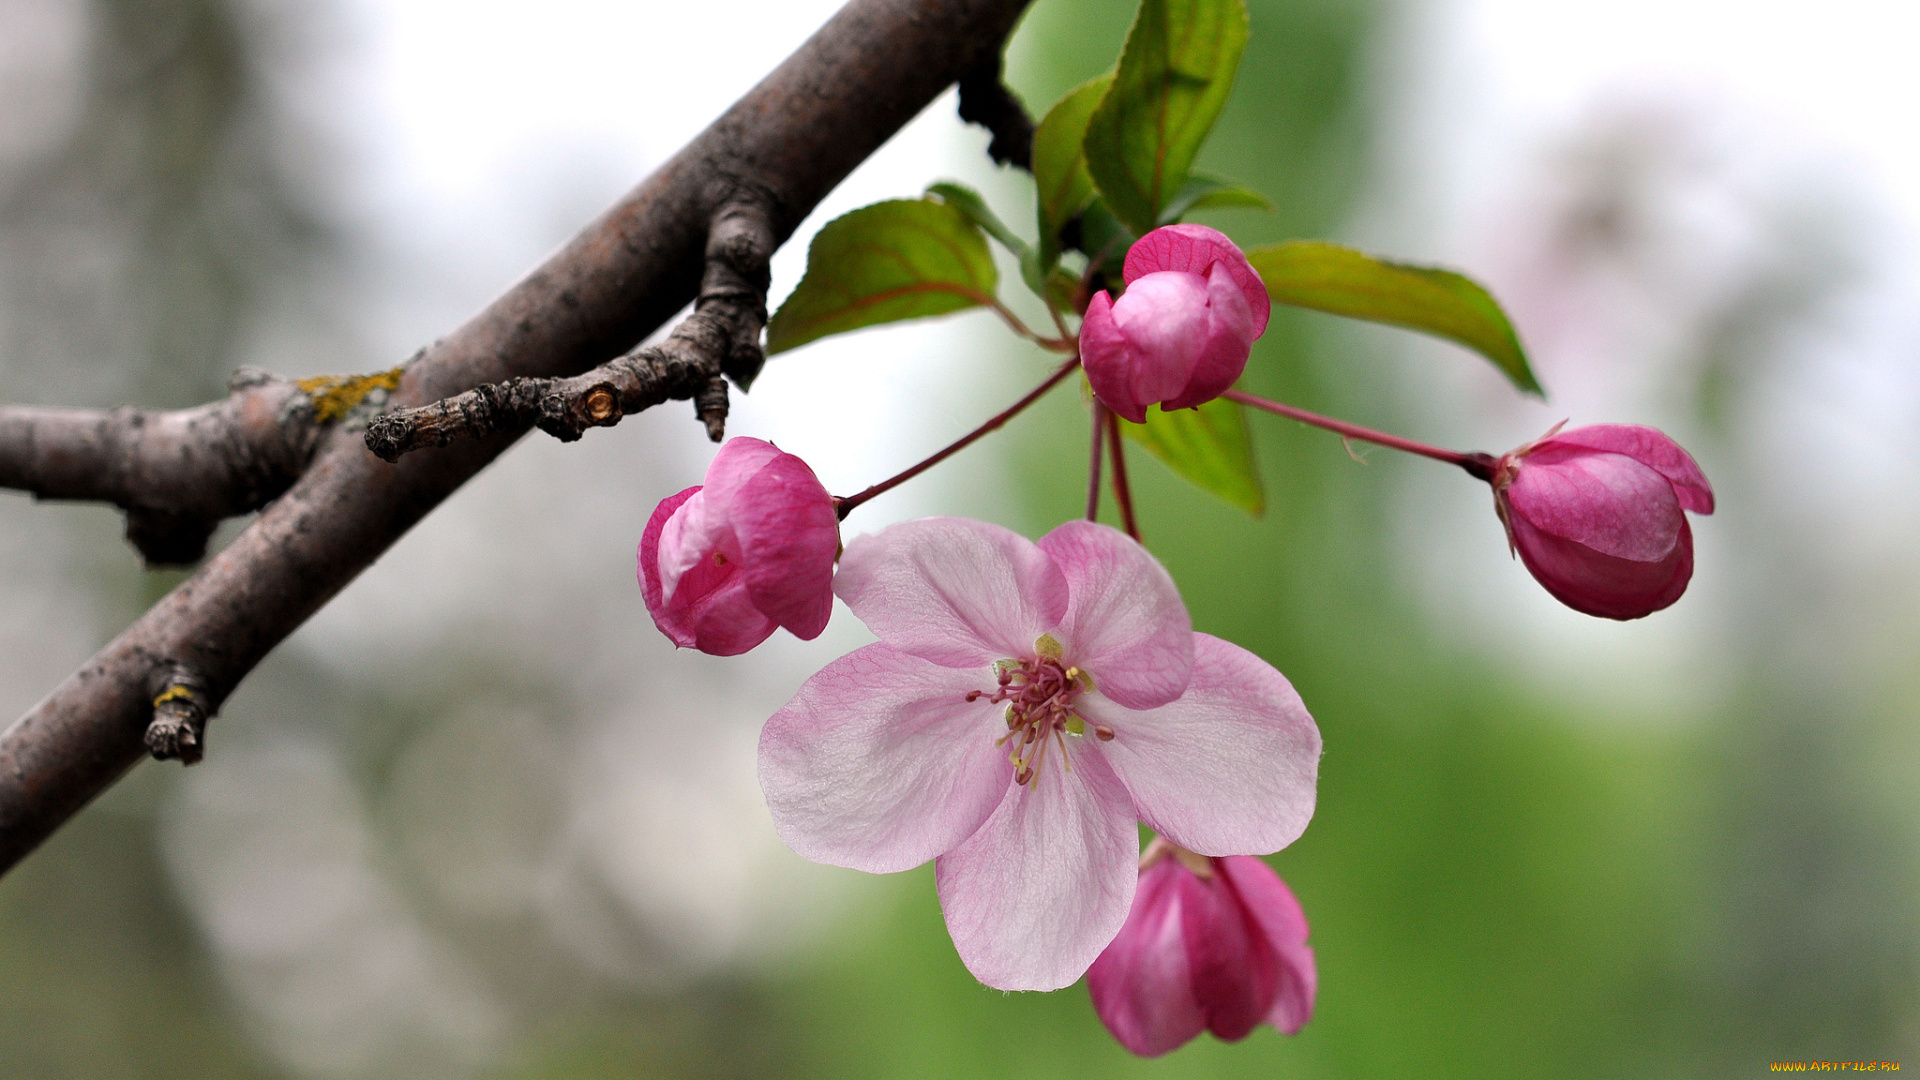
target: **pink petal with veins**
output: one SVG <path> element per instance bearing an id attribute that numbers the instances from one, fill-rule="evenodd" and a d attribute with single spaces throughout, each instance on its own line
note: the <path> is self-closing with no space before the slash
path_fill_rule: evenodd
<path id="1" fill-rule="evenodd" d="M 1277 980 L 1271 1005 L 1263 1019 L 1283 1033 L 1294 1034 L 1310 1020 L 1317 991 L 1317 967 L 1313 950 L 1307 944 L 1309 928 L 1300 904 L 1278 875 L 1265 861 L 1245 855 L 1216 858 L 1212 864 L 1218 877 L 1229 886 L 1257 929 L 1257 936 L 1277 960 Z"/>
<path id="2" fill-rule="evenodd" d="M 975 834 L 1005 798 L 1013 771 L 1004 752 L 993 745 L 1000 710 L 990 703 L 966 702 L 966 693 L 992 681 L 989 675 L 941 666 L 876 643 L 838 659 L 808 680 L 792 701 L 766 722 L 759 744 L 759 778 L 777 831 L 793 851 L 811 860 L 878 873 L 908 870 L 958 846 Z"/>
<path id="3" fill-rule="evenodd" d="M 1209 322 L 1186 384 L 1180 392 L 1164 402 L 1163 408 L 1169 411 L 1197 406 L 1212 400 L 1231 388 L 1243 372 L 1249 359 L 1251 343 L 1259 336 L 1246 300 L 1224 266 L 1216 264 L 1207 277 Z"/>
<path id="4" fill-rule="evenodd" d="M 1118 935 L 1093 963 L 1087 974 L 1089 994 L 1097 1014 L 1118 1041 L 1137 1056 L 1157 1057 L 1180 1047 L 1206 1029 L 1206 1017 L 1194 995 L 1191 968 L 1186 947 L 1185 910 L 1203 897 L 1203 883 L 1174 859 L 1166 857 L 1140 873 L 1132 910 Z"/>
<path id="5" fill-rule="evenodd" d="M 1116 733 L 1113 740 L 1098 747 L 1128 790 L 1141 820 L 1176 844 L 1205 855 L 1268 853 L 1284 848 L 1302 834 L 1314 811 L 1321 739 L 1316 725 L 1286 677 L 1253 653 L 1209 635 L 1196 633 L 1194 668 L 1186 694 L 1168 705 L 1145 711 L 1128 710 L 1095 694 L 1082 699 L 1080 711 L 1089 721 L 1105 724 Z"/>
<path id="6" fill-rule="evenodd" d="M 1003 527 L 963 518 L 938 517 L 900 523 L 849 543 L 835 581 L 835 591 L 878 638 L 895 648 L 949 667 L 986 668 L 998 659 L 1031 656 L 1036 638 L 1056 628 L 1067 609 L 1068 586 L 1058 566 L 1031 541 Z"/>
<path id="7" fill-rule="evenodd" d="M 1588 426 L 1560 432 L 1538 445 L 1535 452 L 1557 446 L 1572 446 L 1618 454 L 1631 458 L 1661 474 L 1671 483 L 1683 509 L 1709 516 L 1716 505 L 1710 484 L 1691 455 L 1663 433 L 1651 427 L 1609 424 Z"/>
<path id="8" fill-rule="evenodd" d="M 1129 250 L 1123 270 L 1123 280 L 1130 286 L 1136 279 L 1155 272 L 1178 271 L 1207 276 L 1212 267 L 1218 265 L 1227 270 L 1247 303 L 1251 317 L 1252 339 L 1261 336 L 1270 321 L 1271 302 L 1263 281 L 1237 245 L 1217 230 L 1194 224 L 1178 224 L 1152 230 Z"/>
<path id="9" fill-rule="evenodd" d="M 963 963 L 980 982 L 1000 990 L 1054 990 L 1075 983 L 1119 930 L 1127 916 L 1137 880 L 1138 838 L 1126 792 L 1097 754 L 1071 751 L 1071 770 L 1055 759 L 1039 771 L 1032 786 L 1008 785 L 1001 805 L 973 837 L 936 861 L 936 882 L 949 931 Z"/>
<path id="10" fill-rule="evenodd" d="M 1139 544 L 1112 527 L 1076 520 L 1055 528 L 1037 543 L 1065 573 L 1070 599 L 1058 636 L 1066 647 L 1065 661 L 1095 674 L 1098 692 L 1127 707 L 1145 709 L 1170 703 L 1186 690 L 1193 666 L 1194 642 L 1190 618 L 1173 580 L 1161 564 Z"/>

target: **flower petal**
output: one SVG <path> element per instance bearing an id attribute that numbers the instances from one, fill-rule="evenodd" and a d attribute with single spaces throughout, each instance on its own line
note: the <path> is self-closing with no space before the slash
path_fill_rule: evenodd
<path id="1" fill-rule="evenodd" d="M 1179 846 L 1210 856 L 1278 851 L 1302 834 L 1313 814 L 1321 743 L 1319 732 L 1295 690 L 1281 673 L 1247 650 L 1206 634 L 1196 633 L 1194 670 L 1186 693 L 1170 704 L 1148 711 L 1130 711 L 1093 693 L 1078 699 L 1082 714 L 1115 730 L 1114 740 L 1096 745 L 1126 786 L 1141 820 Z"/>
<path id="2" fill-rule="evenodd" d="M 1563 445 L 1619 454 L 1634 459 L 1664 476 L 1673 486 L 1679 501 L 1686 510 L 1702 514 L 1711 514 L 1716 503 L 1710 484 L 1691 455 L 1661 431 L 1646 426 L 1605 424 L 1583 427 L 1561 432 L 1541 443 L 1536 450 Z"/>
<path id="3" fill-rule="evenodd" d="M 1283 881 L 1263 860 L 1247 856 L 1218 857 L 1213 864 L 1216 873 L 1235 894 L 1277 962 L 1278 976 L 1273 1002 L 1264 1020 L 1283 1032 L 1294 1034 L 1311 1018 L 1317 987 L 1317 970 L 1313 950 L 1307 945 L 1308 925 L 1300 905 Z"/>
<path id="4" fill-rule="evenodd" d="M 757 608 L 746 587 L 738 541 L 711 497 L 712 489 L 701 487 L 682 493 L 689 496 L 667 515 L 654 538 L 654 575 L 664 606 L 652 610 L 657 625 L 680 647 L 692 647 L 711 655 L 730 656 L 748 652 L 769 637 L 777 625 Z"/>
<path id="5" fill-rule="evenodd" d="M 1222 233 L 1205 226 L 1184 223 L 1158 228 L 1148 233 L 1129 250 L 1123 269 L 1123 279 L 1129 286 L 1138 278 L 1151 273 L 1166 271 L 1181 271 L 1206 276 L 1215 263 L 1226 267 L 1246 299 L 1253 321 L 1253 338 L 1263 333 L 1270 319 L 1271 301 L 1263 281 L 1237 245 Z"/>
<path id="6" fill-rule="evenodd" d="M 1196 357 L 1190 378 L 1182 390 L 1162 405 L 1167 410 L 1195 407 L 1212 400 L 1231 388 L 1244 371 L 1250 355 L 1251 344 L 1258 335 L 1253 325 L 1253 316 L 1244 296 L 1225 264 L 1215 264 L 1207 277 L 1209 318 L 1203 343 Z"/>
<path id="7" fill-rule="evenodd" d="M 746 588 L 758 610 L 805 641 L 822 633 L 831 616 L 833 565 L 839 549 L 838 519 L 830 496 L 804 461 L 794 455 L 779 453 L 743 483 L 733 503 L 733 523 L 743 557 Z"/>
<path id="8" fill-rule="evenodd" d="M 646 605 L 658 628 L 679 647 L 692 647 L 693 635 L 690 629 L 667 617 L 667 607 L 660 574 L 659 555 L 661 534 L 667 522 L 683 504 L 702 488 L 698 484 L 680 492 L 659 503 L 646 524 L 637 551 L 637 575 Z"/>
<path id="9" fill-rule="evenodd" d="M 738 491 L 765 467 L 785 454 L 769 442 L 749 437 L 735 437 L 728 440 L 717 453 L 709 465 L 704 482 L 719 502 L 731 506 L 736 500 Z"/>
<path id="10" fill-rule="evenodd" d="M 1693 569 L 1693 547 L 1690 526 L 1682 515 L 1677 538 L 1666 557 L 1656 562 L 1643 562 L 1615 557 L 1535 528 L 1524 516 L 1510 510 L 1507 516 L 1514 545 L 1527 569 L 1551 595 L 1575 610 L 1595 616 L 1623 620 L 1639 618 L 1670 606 L 1685 592 Z"/>
<path id="11" fill-rule="evenodd" d="M 880 639 L 897 649 L 949 667 L 980 668 L 1000 659 L 1031 657 L 1037 637 L 1055 629 L 1067 610 L 1067 580 L 1053 560 L 1028 539 L 1000 526 L 962 518 L 936 517 L 897 524 L 849 543 L 833 585 L 836 593 Z"/>
<path id="12" fill-rule="evenodd" d="M 1094 395 L 1108 408 L 1125 419 L 1137 423 L 1145 422 L 1145 408 L 1154 403 L 1152 399 L 1142 400 L 1135 396 L 1131 379 L 1133 365 L 1128 344 L 1112 314 L 1112 302 L 1108 293 L 1104 291 L 1094 294 L 1083 317 L 1079 338 L 1082 365 Z"/>
<path id="13" fill-rule="evenodd" d="M 1175 700 L 1186 690 L 1193 666 L 1194 642 L 1189 614 L 1169 573 L 1139 544 L 1114 528 L 1085 521 L 1071 521 L 1052 530 L 1037 543 L 1064 572 L 1070 601 L 1058 635 L 1066 648 L 1065 661 L 1092 673 L 1097 691 L 1129 709 L 1150 709 Z"/>
<path id="14" fill-rule="evenodd" d="M 1070 751 L 1071 772 L 1051 754 L 1031 786 L 1007 785 L 1004 800 L 974 836 L 936 861 L 937 887 L 947 926 L 964 965 L 984 984 L 1002 990 L 1054 990 L 1071 984 L 1083 974 L 1125 923 L 1137 882 L 1138 835 L 1126 792 L 1097 754 Z"/>
<path id="15" fill-rule="evenodd" d="M 1208 1029 L 1221 1040 L 1236 1041 L 1245 1037 L 1263 1020 L 1271 1008 L 1279 971 L 1276 958 L 1260 945 L 1255 928 L 1236 898 L 1217 876 L 1203 883 L 1196 877 L 1193 902 L 1184 906 L 1183 928 L 1193 983 L 1193 993 L 1204 1015 Z"/>
<path id="16" fill-rule="evenodd" d="M 1169 857 L 1141 872 L 1131 911 L 1119 934 L 1094 962 L 1087 973 L 1088 989 L 1095 1010 L 1114 1037 L 1131 1052 L 1146 1057 L 1158 1057 L 1192 1040 L 1205 1026 L 1205 1019 L 1193 992 L 1184 931 L 1184 907 L 1201 885 L 1192 873 Z"/>
<path id="17" fill-rule="evenodd" d="M 692 490 L 692 494 L 665 521 L 659 533 L 657 563 L 661 589 L 668 605 L 673 605 L 682 592 L 681 583 L 683 576 L 701 570 L 715 552 L 721 552 L 727 562 L 718 565 L 737 565 L 740 553 L 723 504 L 717 504 L 709 487 L 701 486 Z M 689 595 L 679 599 L 682 607 L 714 588 L 713 574 L 703 574 L 706 584 L 690 586 Z"/>
<path id="18" fill-rule="evenodd" d="M 1197 362 L 1208 339 L 1211 322 L 1206 278 L 1196 273 L 1163 272 L 1140 277 L 1113 305 L 1112 315 L 1128 347 L 1128 388 L 1132 399 L 1144 403 L 1163 402 L 1178 396 L 1191 380 Z"/>
<path id="19" fill-rule="evenodd" d="M 1538 530 L 1615 558 L 1650 564 L 1665 561 L 1672 553 L 1684 516 L 1674 488 L 1660 473 L 1628 456 L 1573 447 L 1546 446 L 1522 458 L 1512 481 L 1504 493 L 1513 514 Z"/>
<path id="20" fill-rule="evenodd" d="M 692 646 L 702 652 L 717 656 L 739 655 L 751 650 L 769 637 L 778 626 L 753 603 L 737 563 L 722 567 L 707 561 L 696 566 L 682 577 L 668 608 L 667 617 L 674 624 L 688 629 L 693 637 Z"/>
<path id="21" fill-rule="evenodd" d="M 1004 799 L 1013 769 L 995 745 L 997 706 L 964 700 L 968 691 L 993 682 L 991 673 L 957 671 L 874 643 L 836 660 L 804 683 L 796 697 L 766 722 L 759 744 L 759 777 L 777 832 L 796 853 L 811 860 L 878 873 L 907 870 L 956 847 L 977 831 Z"/>

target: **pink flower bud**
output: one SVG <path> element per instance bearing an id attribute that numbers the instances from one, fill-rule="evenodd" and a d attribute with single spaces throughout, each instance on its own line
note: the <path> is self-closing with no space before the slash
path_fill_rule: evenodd
<path id="1" fill-rule="evenodd" d="M 1263 860 L 1248 856 L 1205 858 L 1156 839 L 1145 855 L 1133 907 L 1121 931 L 1088 971 L 1088 987 L 1096 1011 L 1116 1039 L 1137 1055 L 1155 1057 L 1176 1049 L 1206 1029 L 1225 1041 L 1238 1041 L 1263 1022 L 1291 1035 L 1311 1017 L 1318 977 L 1304 913 L 1287 886 Z"/>
<path id="2" fill-rule="evenodd" d="M 1239 248 L 1220 232 L 1200 225 L 1182 224 L 1155 229 L 1135 244 L 1127 255 L 1122 276 L 1128 288 L 1117 301 L 1100 292 L 1088 304 L 1080 334 L 1081 358 L 1094 394 L 1106 407 L 1132 422 L 1144 422 L 1147 407 L 1160 402 L 1166 410 L 1200 406 L 1229 389 L 1245 368 L 1252 344 L 1268 326 L 1271 303 L 1262 281 Z"/>
<path id="3" fill-rule="evenodd" d="M 1673 604 L 1685 591 L 1693 569 L 1693 541 L 1684 510 L 1709 515 L 1715 507 L 1712 489 L 1692 457 L 1656 429 L 1626 425 L 1598 425 L 1549 434 L 1500 458 L 1491 476 L 1497 511 L 1506 527 L 1510 543 L 1534 577 L 1556 598 L 1582 613 L 1622 620 L 1638 618 Z"/>
<path id="4" fill-rule="evenodd" d="M 781 625 L 805 641 L 820 635 L 831 615 L 833 569 L 839 546 L 838 521 L 832 498 L 802 460 L 756 438 L 733 438 L 716 455 L 702 484 L 661 501 L 648 522 L 638 549 L 638 576 L 648 608 L 660 630 L 680 647 L 691 647 L 713 655 L 736 655 L 755 647 Z"/>

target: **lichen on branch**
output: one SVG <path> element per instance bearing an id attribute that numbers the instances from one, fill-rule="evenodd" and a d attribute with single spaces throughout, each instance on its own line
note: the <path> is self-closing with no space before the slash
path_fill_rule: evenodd
<path id="1" fill-rule="evenodd" d="M 187 565 L 202 559 L 210 533 L 224 519 L 256 511 L 286 490 L 303 473 L 330 427 L 357 422 L 379 410 L 404 368 L 363 376 L 328 376 L 296 381 L 245 368 L 230 381 L 228 398 L 190 409 L 158 411 L 126 407 L 104 410 L 0 405 L 0 486 L 25 491 L 40 499 L 108 502 L 126 511 L 127 537 L 149 565 Z"/>

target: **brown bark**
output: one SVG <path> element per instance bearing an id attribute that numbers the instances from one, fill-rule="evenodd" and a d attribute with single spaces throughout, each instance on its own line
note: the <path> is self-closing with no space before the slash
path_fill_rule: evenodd
<path id="1" fill-rule="evenodd" d="M 783 242 L 823 195 L 946 87 L 996 53 L 1027 0 L 855 0 L 699 137 L 538 269 L 408 366 L 395 396 L 396 405 L 417 406 L 511 379 L 576 376 L 626 351 L 701 290 L 705 248 L 718 211 L 740 202 L 765 208 L 775 242 Z M 0 737 L 0 867 L 11 866 L 139 760 L 158 707 L 171 732 L 194 729 L 265 655 L 421 518 L 514 441 L 514 430 L 409 455 L 393 466 L 374 457 L 354 431 L 328 430 L 304 473 L 242 535 L 158 603 Z"/>
<path id="2" fill-rule="evenodd" d="M 0 405 L 0 487 L 28 491 L 40 499 L 106 501 L 127 511 L 127 536 L 150 565 L 191 564 L 203 557 L 206 540 L 221 520 L 256 510 L 286 490 L 306 468 L 334 416 L 322 419 L 313 394 L 301 383 L 244 372 L 234 380 L 229 398 L 192 409 L 156 412 L 123 407 L 111 411 Z"/>

